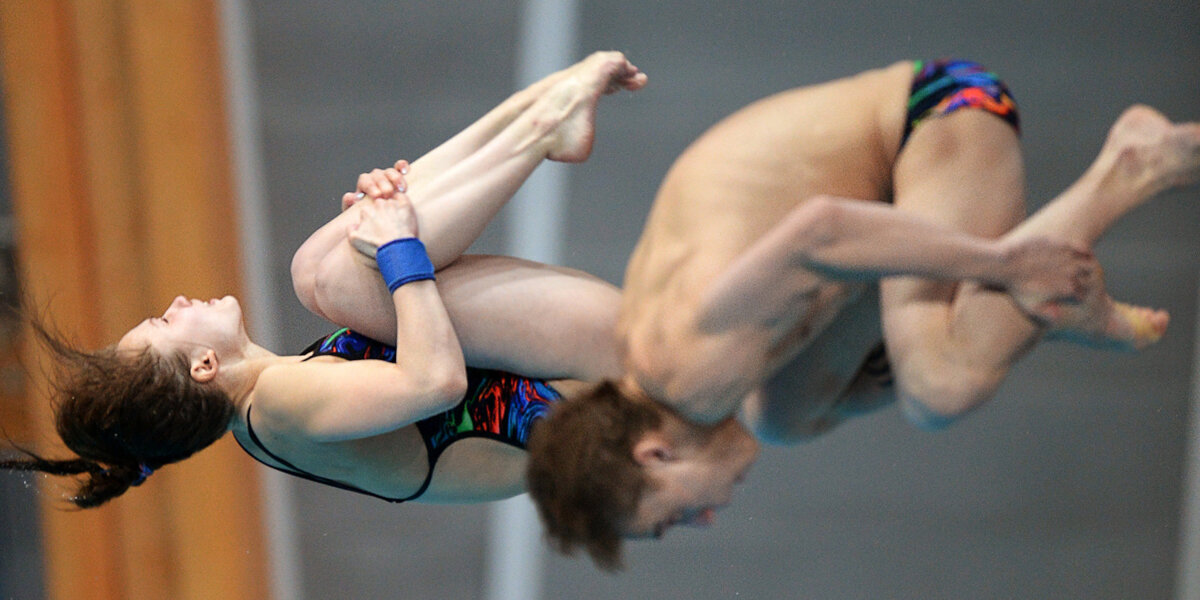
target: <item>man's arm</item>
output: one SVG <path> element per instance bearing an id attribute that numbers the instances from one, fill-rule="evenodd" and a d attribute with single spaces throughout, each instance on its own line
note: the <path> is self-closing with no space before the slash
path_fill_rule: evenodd
<path id="1" fill-rule="evenodd" d="M 1053 302 L 1077 302 L 1085 280 L 1098 268 L 1091 253 L 1065 244 L 1041 240 L 989 240 L 938 227 L 915 216 L 884 205 L 848 199 L 818 197 L 804 203 L 730 265 L 704 293 L 697 316 L 697 326 L 703 333 L 713 333 L 752 323 L 785 321 L 791 300 L 799 293 L 794 282 L 811 285 L 813 272 L 830 279 L 850 281 L 872 280 L 894 275 L 905 275 L 944 280 L 972 280 L 1009 292 L 1023 309 L 1036 316 L 1049 309 Z"/>

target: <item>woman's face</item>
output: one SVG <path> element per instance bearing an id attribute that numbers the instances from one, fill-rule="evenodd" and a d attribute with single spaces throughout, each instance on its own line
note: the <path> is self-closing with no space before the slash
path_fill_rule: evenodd
<path id="1" fill-rule="evenodd" d="M 144 320 L 126 334 L 118 343 L 118 349 L 138 351 L 150 346 L 160 353 L 184 352 L 189 355 L 195 348 L 212 349 L 221 357 L 237 356 L 249 341 L 245 332 L 241 309 L 236 299 L 231 296 L 204 301 L 179 296 L 175 298 L 161 317 L 154 317 Z"/>

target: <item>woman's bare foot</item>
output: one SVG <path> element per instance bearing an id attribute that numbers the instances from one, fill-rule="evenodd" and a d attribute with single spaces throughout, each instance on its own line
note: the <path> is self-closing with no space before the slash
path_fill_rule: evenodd
<path id="1" fill-rule="evenodd" d="M 562 113 L 553 134 L 554 142 L 547 155 L 548 159 L 563 162 L 582 162 L 590 156 L 595 134 L 596 107 L 600 96 L 617 92 L 622 89 L 633 91 L 641 89 L 647 83 L 647 76 L 642 73 L 619 52 L 596 52 L 568 70 L 568 76 L 556 81 L 546 93 L 546 100 Z"/>

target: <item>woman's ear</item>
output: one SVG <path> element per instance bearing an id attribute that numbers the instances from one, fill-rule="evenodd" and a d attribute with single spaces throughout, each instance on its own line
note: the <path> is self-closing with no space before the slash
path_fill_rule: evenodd
<path id="1" fill-rule="evenodd" d="M 193 379 L 200 383 L 208 383 L 214 378 L 219 370 L 220 365 L 215 351 L 211 349 L 207 349 L 203 353 L 193 357 L 192 359 L 190 372 Z"/>

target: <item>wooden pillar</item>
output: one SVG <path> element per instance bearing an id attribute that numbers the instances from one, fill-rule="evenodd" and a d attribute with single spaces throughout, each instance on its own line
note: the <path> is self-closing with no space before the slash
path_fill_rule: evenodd
<path id="1" fill-rule="evenodd" d="M 87 348 L 108 345 L 144 317 L 159 314 L 176 294 L 204 298 L 240 292 L 237 210 L 232 192 L 216 2 L 212 0 L 0 0 L 0 37 L 14 213 L 17 223 L 19 271 L 24 288 L 59 328 Z M 43 515 L 47 589 L 51 598 L 259 599 L 267 597 L 267 563 L 256 476 L 249 459 L 227 438 L 184 462 L 161 469 L 144 484 L 98 510 L 63 511 L 62 485 L 46 484 Z M 36 380 L 45 369 L 34 365 L 24 408 L 37 442 L 56 440 L 45 403 L 46 382 Z M 43 353 L 27 344 L 30 365 L 46 360 Z"/>

